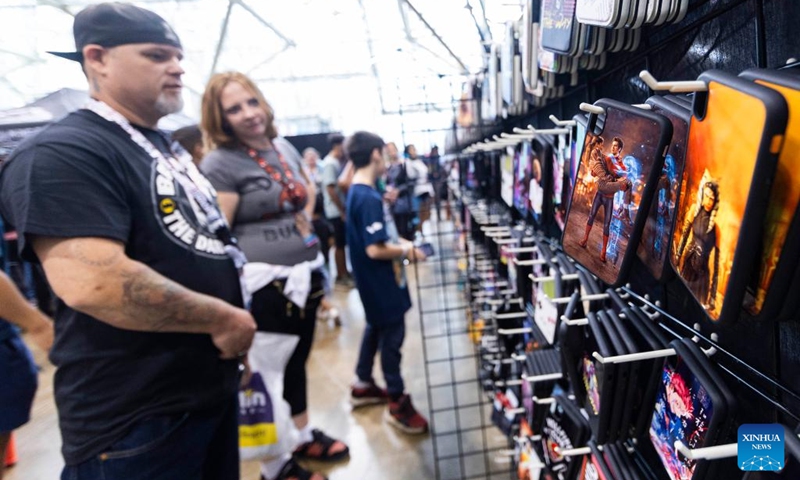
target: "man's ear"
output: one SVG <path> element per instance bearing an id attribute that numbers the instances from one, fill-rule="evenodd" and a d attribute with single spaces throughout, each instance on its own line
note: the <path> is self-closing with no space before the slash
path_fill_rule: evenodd
<path id="1" fill-rule="evenodd" d="M 93 44 L 89 44 L 82 49 L 83 59 L 83 68 L 87 75 L 87 76 L 91 73 L 95 75 L 103 75 L 107 64 L 108 54 L 108 50 L 99 45 Z"/>

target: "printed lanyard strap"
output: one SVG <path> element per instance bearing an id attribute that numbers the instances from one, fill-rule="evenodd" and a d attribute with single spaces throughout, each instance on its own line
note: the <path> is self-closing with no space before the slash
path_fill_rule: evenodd
<path id="1" fill-rule="evenodd" d="M 245 255 L 238 246 L 236 238 L 232 234 L 225 218 L 221 213 L 213 197 L 199 187 L 205 180 L 186 154 L 182 155 L 171 155 L 167 157 L 159 150 L 138 130 L 133 127 L 127 119 L 118 112 L 103 102 L 91 98 L 86 108 L 108 121 L 116 124 L 130 136 L 131 140 L 146 152 L 153 159 L 168 169 L 181 186 L 197 203 L 207 217 L 209 230 L 224 244 L 225 251 L 239 272 L 245 306 L 249 305 L 249 296 L 245 287 L 243 272 L 244 265 L 248 262 Z"/>

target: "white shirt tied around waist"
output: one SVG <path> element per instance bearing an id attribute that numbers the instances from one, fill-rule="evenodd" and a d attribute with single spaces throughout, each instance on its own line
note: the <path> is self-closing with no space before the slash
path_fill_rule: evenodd
<path id="1" fill-rule="evenodd" d="M 286 279 L 283 293 L 289 300 L 300 308 L 304 309 L 310 292 L 312 272 L 324 268 L 324 257 L 320 252 L 315 260 L 303 262 L 292 266 L 275 265 L 258 262 L 247 263 L 244 267 L 244 274 L 247 290 L 253 294 L 278 279 Z"/>

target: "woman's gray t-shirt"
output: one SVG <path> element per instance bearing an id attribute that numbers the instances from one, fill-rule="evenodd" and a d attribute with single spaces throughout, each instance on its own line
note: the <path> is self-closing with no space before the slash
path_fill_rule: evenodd
<path id="1" fill-rule="evenodd" d="M 233 224 L 233 232 L 249 261 L 289 266 L 316 259 L 319 249 L 318 245 L 308 248 L 296 227 L 294 213 L 281 212 L 279 199 L 283 186 L 272 179 L 244 149 L 218 148 L 205 156 L 199 167 L 218 192 L 236 193 L 240 197 Z M 300 173 L 301 157 L 295 148 L 284 139 L 277 138 L 272 142 L 278 150 L 270 149 L 258 152 L 275 169 L 282 172 L 278 151 L 292 170 L 296 181 L 306 185 Z"/>

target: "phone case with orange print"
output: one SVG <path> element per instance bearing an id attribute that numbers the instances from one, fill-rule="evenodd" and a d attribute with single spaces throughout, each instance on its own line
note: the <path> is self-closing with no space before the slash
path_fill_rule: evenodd
<path id="1" fill-rule="evenodd" d="M 669 260 L 684 284 L 713 322 L 730 322 L 739 316 L 750 276 L 759 257 L 753 254 L 758 248 L 764 225 L 764 218 L 788 116 L 787 104 L 781 95 L 770 89 L 721 71 L 707 71 L 698 78 L 708 85 L 708 91 L 695 93 L 683 176 Z"/>
<path id="2" fill-rule="evenodd" d="M 800 76 L 772 70 L 751 69 L 743 72 L 740 76 L 776 91 L 782 95 L 788 104 L 790 116 L 787 125 L 786 134 L 778 161 L 777 169 L 765 218 L 762 253 L 745 300 L 745 306 L 749 313 L 761 319 L 775 319 L 784 320 L 797 314 L 797 300 L 786 301 L 787 293 L 799 285 L 792 285 L 791 278 L 797 267 L 800 259 L 800 248 L 783 248 L 784 245 L 795 246 L 800 244 L 800 218 L 797 213 L 800 202 Z M 792 304 L 789 309 L 780 310 L 784 303 Z"/>

